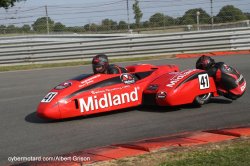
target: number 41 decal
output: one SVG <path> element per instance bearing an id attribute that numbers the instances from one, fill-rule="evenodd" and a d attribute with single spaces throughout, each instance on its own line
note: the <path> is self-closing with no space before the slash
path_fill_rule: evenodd
<path id="1" fill-rule="evenodd" d="M 198 75 L 198 77 L 201 91 L 203 89 L 208 89 L 210 86 L 209 82 L 209 78 L 208 74 L 200 74 L 202 75 Z"/>
<path id="2" fill-rule="evenodd" d="M 51 92 L 49 93 L 43 98 L 41 102 L 49 103 L 57 94 L 57 92 Z"/>

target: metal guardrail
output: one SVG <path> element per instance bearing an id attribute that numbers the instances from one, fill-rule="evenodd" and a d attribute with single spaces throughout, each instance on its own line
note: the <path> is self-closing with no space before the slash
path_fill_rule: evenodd
<path id="1" fill-rule="evenodd" d="M 184 53 L 189 53 L 228 50 L 239 50 L 250 49 L 250 28 L 239 28 L 237 29 L 223 30 L 201 31 L 180 33 L 162 34 L 137 34 L 103 35 L 68 35 L 36 36 L 14 37 L 10 37 L 0 38 L 0 64 L 5 65 L 35 63 L 46 63 L 59 61 L 88 60 L 98 53 L 107 53 L 111 58 L 124 56 L 128 57 L 135 56 L 151 56 Z"/>

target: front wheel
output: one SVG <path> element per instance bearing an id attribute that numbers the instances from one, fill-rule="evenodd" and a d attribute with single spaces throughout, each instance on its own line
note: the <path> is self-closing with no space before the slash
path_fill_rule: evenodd
<path id="1" fill-rule="evenodd" d="M 202 105 L 208 103 L 208 102 L 210 99 L 212 95 L 212 93 L 208 93 L 206 94 L 200 95 L 195 97 L 194 102 L 195 104 Z"/>

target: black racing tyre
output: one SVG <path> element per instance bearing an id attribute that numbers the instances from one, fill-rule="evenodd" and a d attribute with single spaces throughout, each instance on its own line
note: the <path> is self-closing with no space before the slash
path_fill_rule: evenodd
<path id="1" fill-rule="evenodd" d="M 202 105 L 208 103 L 212 95 L 212 93 L 209 93 L 201 95 L 195 97 L 194 102 L 194 103 L 198 105 Z"/>

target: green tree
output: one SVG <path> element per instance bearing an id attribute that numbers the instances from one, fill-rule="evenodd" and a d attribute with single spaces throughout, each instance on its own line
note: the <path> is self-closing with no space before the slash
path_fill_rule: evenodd
<path id="1" fill-rule="evenodd" d="M 182 21 L 181 22 L 182 18 L 183 17 L 178 17 L 174 19 L 175 26 L 176 25 L 180 25 Z"/>
<path id="2" fill-rule="evenodd" d="M 98 28 L 98 25 L 97 25 L 93 23 L 91 24 L 86 24 L 84 27 L 85 30 L 88 31 L 92 31 L 96 32 Z"/>
<path id="3" fill-rule="evenodd" d="M 144 21 L 142 25 L 144 29 L 145 28 L 149 28 L 150 26 L 150 22 L 148 21 Z"/>
<path id="4" fill-rule="evenodd" d="M 181 24 L 185 25 L 192 24 L 196 24 L 197 22 L 197 12 L 201 13 L 199 15 L 199 23 L 202 24 L 206 24 L 210 23 L 210 16 L 207 12 L 200 8 L 194 8 L 196 9 L 191 9 L 185 12 L 184 16 L 181 18 L 180 23 Z"/>
<path id="5" fill-rule="evenodd" d="M 166 16 L 162 13 L 155 13 L 155 14 L 151 16 L 149 20 L 151 25 L 151 26 L 156 27 L 163 27 L 167 26 L 175 24 L 174 23 L 174 18 L 170 17 L 171 16 Z"/>
<path id="6" fill-rule="evenodd" d="M 97 24 L 93 23 L 89 24 L 84 25 L 84 30 L 87 31 L 93 31 L 94 32 L 103 30 L 102 27 L 103 26 L 98 26 Z"/>
<path id="7" fill-rule="evenodd" d="M 55 24 L 53 30 L 55 32 L 61 32 L 65 31 L 66 27 L 66 26 L 59 22 L 58 22 L 56 23 Z"/>
<path id="8" fill-rule="evenodd" d="M 47 31 L 47 17 L 40 17 L 42 18 L 38 18 L 34 23 L 33 25 L 32 23 L 33 30 L 39 33 L 46 33 Z M 48 23 L 50 32 L 51 31 L 53 31 L 54 23 L 54 21 L 49 18 L 51 17 L 48 17 Z"/>
<path id="9" fill-rule="evenodd" d="M 1 7 L 7 9 L 10 7 L 13 7 L 15 3 L 21 1 L 26 1 L 24 0 L 0 0 L 0 9 Z"/>
<path id="10" fill-rule="evenodd" d="M 0 34 L 5 34 L 6 32 L 6 26 L 2 25 L 0 25 Z"/>
<path id="11" fill-rule="evenodd" d="M 84 26 L 85 31 L 90 31 L 90 24 L 87 24 L 85 25 Z"/>
<path id="12" fill-rule="evenodd" d="M 140 21 L 143 15 L 143 14 L 139 6 L 139 1 L 137 0 L 135 0 L 135 3 L 133 5 L 134 16 L 136 27 L 139 28 L 140 26 Z"/>
<path id="13" fill-rule="evenodd" d="M 150 24 L 154 27 L 163 26 L 164 24 L 165 15 L 161 13 L 156 13 L 149 18 Z"/>
<path id="14" fill-rule="evenodd" d="M 128 24 L 124 21 L 120 21 L 118 24 L 118 29 L 123 30 L 128 28 Z"/>
<path id="15" fill-rule="evenodd" d="M 75 26 L 73 27 L 66 27 L 65 31 L 77 33 L 81 33 L 85 32 L 85 31 L 84 27 L 80 26 Z"/>
<path id="16" fill-rule="evenodd" d="M 130 26 L 131 29 L 136 29 L 137 27 L 135 23 L 131 23 Z"/>
<path id="17" fill-rule="evenodd" d="M 250 13 L 244 13 L 245 15 L 248 19 L 249 21 L 250 19 Z"/>
<path id="18" fill-rule="evenodd" d="M 100 28 L 102 28 L 99 30 L 112 30 L 117 29 L 117 22 L 116 22 L 111 19 L 104 19 L 103 21 L 102 19 L 102 24 Z"/>
<path id="19" fill-rule="evenodd" d="M 31 29 L 30 25 L 26 24 L 22 26 L 21 29 L 22 32 L 27 33 L 31 31 Z"/>
<path id="20" fill-rule="evenodd" d="M 244 14 L 241 10 L 237 8 L 232 5 L 229 5 L 222 7 L 220 11 L 216 17 L 215 20 L 218 23 L 220 23 L 231 22 L 245 20 L 247 19 L 246 15 L 244 15 Z"/>
<path id="21" fill-rule="evenodd" d="M 18 28 L 13 25 L 9 25 L 8 27 L 7 25 L 6 32 L 7 33 L 16 33 L 18 29 Z"/>

